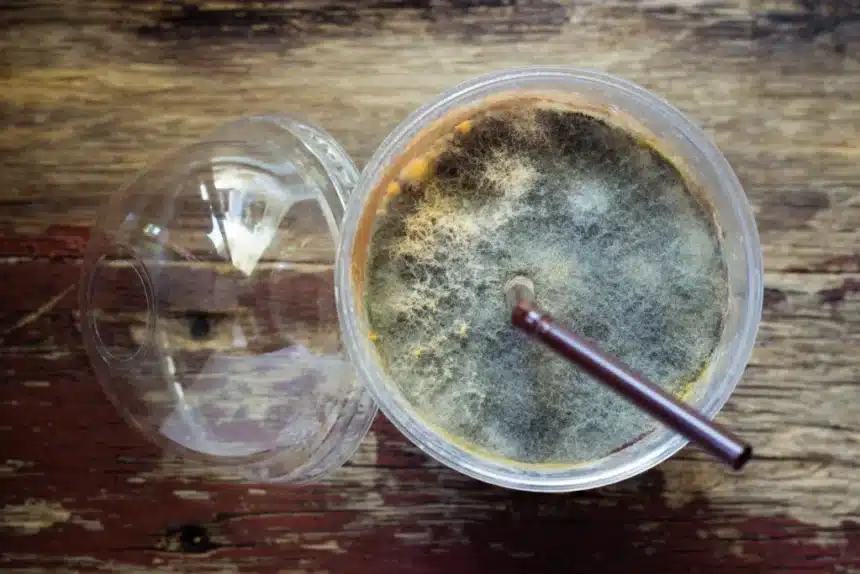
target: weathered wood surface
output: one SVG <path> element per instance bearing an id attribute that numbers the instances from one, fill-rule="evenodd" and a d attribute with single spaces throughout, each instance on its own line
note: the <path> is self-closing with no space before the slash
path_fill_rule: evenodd
<path id="1" fill-rule="evenodd" d="M 509 0 L 505 1 L 407 0 L 348 2 L 140 2 L 6 1 L 0 9 L 0 317 L 0 529 L 0 567 L 18 571 L 377 572 L 860 572 L 860 100 L 860 4 L 856 0 L 707 2 Z M 757 446 L 758 459 L 741 475 L 730 474 L 690 449 L 643 476 L 594 492 L 549 497 L 510 492 L 480 484 L 430 462 L 380 417 L 353 461 L 321 485 L 300 488 L 225 483 L 163 457 L 120 420 L 99 390 L 83 353 L 75 307 L 83 226 L 92 222 L 98 205 L 137 170 L 165 150 L 192 142 L 228 119 L 269 110 L 301 113 L 329 129 L 361 165 L 400 119 L 437 92 L 476 74 L 512 65 L 569 63 L 619 73 L 665 96 L 705 127 L 730 159 L 756 208 L 766 261 L 766 310 L 756 350 L 741 386 L 720 417 Z"/>

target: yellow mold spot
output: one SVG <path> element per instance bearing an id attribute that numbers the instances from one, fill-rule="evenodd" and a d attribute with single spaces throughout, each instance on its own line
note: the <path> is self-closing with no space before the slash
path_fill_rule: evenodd
<path id="1" fill-rule="evenodd" d="M 431 166 L 430 163 L 430 159 L 426 156 L 422 156 L 413 159 L 404 167 L 400 174 L 400 179 L 409 182 L 419 182 L 424 180 L 429 175 Z"/>
<path id="2" fill-rule="evenodd" d="M 420 357 L 424 354 L 424 350 L 420 348 L 415 350 L 414 354 L 416 358 L 422 358 Z"/>
<path id="3" fill-rule="evenodd" d="M 395 197 L 400 194 L 402 190 L 400 184 L 397 182 L 391 182 L 388 186 L 386 192 L 386 197 L 390 198 Z"/>
<path id="4" fill-rule="evenodd" d="M 388 196 L 383 196 L 381 201 L 377 208 L 376 213 L 377 216 L 383 216 L 387 214 L 388 210 L 388 204 L 389 200 Z"/>
<path id="5" fill-rule="evenodd" d="M 687 403 L 691 403 L 695 397 L 695 381 L 690 381 L 692 382 L 687 383 L 676 393 L 676 397 L 681 401 Z"/>
<path id="6" fill-rule="evenodd" d="M 369 335 L 368 334 L 370 340 L 374 342 L 378 341 L 379 337 L 378 336 L 375 332 L 370 332 Z"/>
<path id="7" fill-rule="evenodd" d="M 472 121 L 466 120 L 457 125 L 455 128 L 456 131 L 461 134 L 467 134 L 472 128 Z"/>

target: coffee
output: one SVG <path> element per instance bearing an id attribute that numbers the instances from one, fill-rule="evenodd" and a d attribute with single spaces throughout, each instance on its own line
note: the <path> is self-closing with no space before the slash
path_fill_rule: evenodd
<path id="1" fill-rule="evenodd" d="M 467 448 L 518 462 L 569 464 L 603 458 L 655 429 L 653 421 L 550 351 L 528 340 L 511 326 L 503 285 L 519 274 L 534 281 L 536 299 L 543 309 L 672 392 L 682 395 L 703 373 L 719 341 L 728 302 L 726 267 L 713 214 L 696 185 L 642 133 L 604 111 L 544 96 L 508 94 L 470 109 L 453 111 L 416 137 L 406 153 L 387 170 L 368 203 L 368 214 L 358 236 L 370 246 L 366 260 L 357 257 L 356 276 L 371 341 L 385 372 L 421 418 Z"/>

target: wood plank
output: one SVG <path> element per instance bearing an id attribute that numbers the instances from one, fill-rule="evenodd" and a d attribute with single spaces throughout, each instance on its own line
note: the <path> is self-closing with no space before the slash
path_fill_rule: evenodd
<path id="1" fill-rule="evenodd" d="M 860 572 L 859 438 L 860 322 L 860 5 L 854 0 L 790 1 L 617 0 L 474 2 L 408 0 L 216 2 L 43 1 L 3 3 L 0 19 L 0 329 L 0 567 L 19 572 L 418 572 L 802 572 Z M 382 140 L 412 109 L 460 81 L 505 66 L 568 63 L 618 73 L 664 96 L 706 129 L 736 169 L 757 215 L 766 265 L 764 316 L 755 352 L 742 382 L 719 418 L 755 442 L 757 458 L 742 475 L 728 473 L 689 448 L 651 472 L 606 489 L 572 495 L 544 496 L 507 491 L 477 483 L 426 458 L 382 417 L 347 466 L 317 485 L 302 487 L 237 483 L 234 477 L 164 456 L 125 423 L 100 392 L 83 352 L 76 303 L 82 248 L 99 205 L 152 160 L 240 116 L 270 111 L 305 115 L 334 134 L 361 166 Z M 325 268 L 300 274 L 274 273 L 279 289 L 326 289 Z M 185 302 L 199 311 L 224 311 L 224 302 L 185 291 Z M 178 284 L 210 283 L 218 268 L 183 269 Z M 195 348 L 181 318 L 174 318 L 184 346 Z"/>

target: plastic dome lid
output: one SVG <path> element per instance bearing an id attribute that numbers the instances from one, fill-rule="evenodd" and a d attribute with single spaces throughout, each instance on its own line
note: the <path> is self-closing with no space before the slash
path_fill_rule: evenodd
<path id="1" fill-rule="evenodd" d="M 86 253 L 80 291 L 84 343 L 101 385 L 118 408 L 153 441 L 165 448 L 215 465 L 232 467 L 250 479 L 298 482 L 310 480 L 344 463 L 364 437 L 377 409 L 358 380 L 344 350 L 338 325 L 333 270 L 344 203 L 359 173 L 332 137 L 316 127 L 280 116 L 248 118 L 227 125 L 202 142 L 167 156 L 114 196 L 102 211 Z"/>

